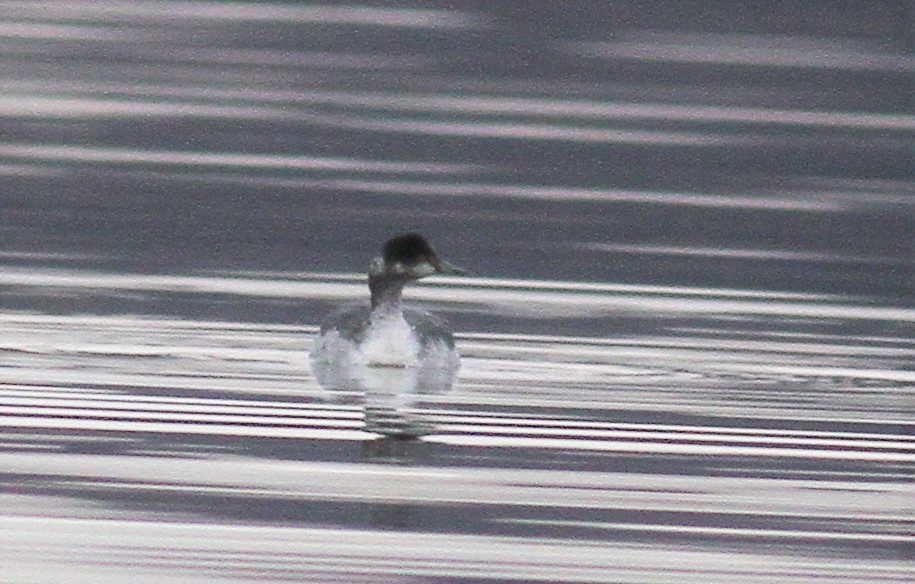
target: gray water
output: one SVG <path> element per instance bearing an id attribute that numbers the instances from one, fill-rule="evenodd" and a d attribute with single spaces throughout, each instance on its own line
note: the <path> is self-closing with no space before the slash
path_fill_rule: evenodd
<path id="1" fill-rule="evenodd" d="M 782 2 L 770 13 L 737 3 L 624 2 L 496 3 L 317 5 L 137 1 L 0 4 L 0 583 L 151 582 L 378 582 L 875 583 L 912 582 L 915 348 L 912 272 L 915 211 L 912 7 L 906 2 Z M 430 279 L 406 291 L 409 301 L 449 318 L 463 359 L 452 390 L 428 393 L 327 391 L 314 380 L 307 357 L 318 322 L 331 308 L 366 295 L 363 272 L 382 241 L 407 229 L 426 233 L 440 252 L 476 275 Z M 423 426 L 425 434 L 413 441 L 387 437 L 366 426 L 366 412 L 379 407 Z"/>

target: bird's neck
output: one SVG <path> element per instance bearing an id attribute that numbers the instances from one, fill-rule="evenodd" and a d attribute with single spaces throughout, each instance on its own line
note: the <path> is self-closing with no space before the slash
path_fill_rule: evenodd
<path id="1" fill-rule="evenodd" d="M 378 313 L 401 312 L 402 308 L 401 298 L 403 289 L 406 282 L 403 278 L 392 276 L 388 274 L 374 274 L 369 276 L 369 285 L 371 297 L 371 307 L 372 313 Z"/>

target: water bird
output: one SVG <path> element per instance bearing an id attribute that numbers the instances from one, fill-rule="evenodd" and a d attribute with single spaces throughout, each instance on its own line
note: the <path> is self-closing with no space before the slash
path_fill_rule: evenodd
<path id="1" fill-rule="evenodd" d="M 421 234 L 407 233 L 390 238 L 383 246 L 380 254 L 371 261 L 368 272 L 370 303 L 342 308 L 330 314 L 322 324 L 311 355 L 312 367 L 320 383 L 326 387 L 341 385 L 341 380 L 355 377 L 354 368 L 419 368 L 426 376 L 430 371 L 452 377 L 459 366 L 459 358 L 454 342 L 453 334 L 445 320 L 429 312 L 403 305 L 402 294 L 405 285 L 435 274 L 467 274 L 463 270 L 442 259 Z"/>

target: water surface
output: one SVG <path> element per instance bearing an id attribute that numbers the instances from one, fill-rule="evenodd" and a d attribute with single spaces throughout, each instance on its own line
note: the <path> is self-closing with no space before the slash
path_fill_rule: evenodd
<path id="1" fill-rule="evenodd" d="M 915 309 L 911 303 L 915 187 L 910 154 L 915 127 L 910 91 L 915 66 L 905 6 L 892 2 L 870 2 L 868 12 L 810 1 L 766 16 L 746 8 L 658 3 L 649 14 L 627 2 L 570 2 L 561 9 L 466 3 L 439 10 L 404 2 L 373 7 L 148 1 L 54 5 L 0 1 L 0 580 L 4 582 L 484 582 L 909 582 L 912 556 Z M 327 391 L 314 380 L 307 357 L 317 324 L 329 309 L 367 294 L 362 274 L 379 243 L 403 230 L 421 230 L 448 259 L 472 269 L 476 277 L 434 279 L 406 291 L 409 300 L 450 319 L 464 360 L 453 389 L 436 393 Z M 366 414 L 380 409 L 422 425 L 426 434 L 412 441 L 385 437 L 366 425 Z"/>

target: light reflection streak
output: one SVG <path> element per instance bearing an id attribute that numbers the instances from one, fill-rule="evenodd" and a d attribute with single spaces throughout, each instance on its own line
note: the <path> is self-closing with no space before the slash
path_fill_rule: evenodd
<path id="1" fill-rule="evenodd" d="M 136 41 L 136 36 L 127 32 L 106 27 L 82 25 L 62 24 L 55 25 L 31 22 L 0 22 L 0 38 L 59 40 L 105 41 Z"/>
<path id="2" fill-rule="evenodd" d="M 208 101 L 237 100 L 286 105 L 321 105 L 401 112 L 521 116 L 591 120 L 655 120 L 685 122 L 713 122 L 813 126 L 813 127 L 908 131 L 915 130 L 915 116 L 858 112 L 833 112 L 693 104 L 687 105 L 679 104 L 563 99 L 546 99 L 534 97 L 504 97 L 492 95 L 461 95 L 429 93 L 408 93 L 340 91 L 311 91 L 232 87 L 181 85 L 61 82 L 55 79 L 40 83 L 28 80 L 9 79 L 4 83 L 8 91 L 31 92 L 62 92 L 92 95 L 98 94 L 143 97 L 166 97 Z M 342 65 L 365 57 L 375 66 L 418 66 L 424 63 L 415 57 L 401 57 L 331 53 L 326 58 L 340 60 Z M 249 58 L 247 51 L 222 55 L 236 54 L 243 61 Z M 74 95 L 66 99 L 81 99 Z"/>
<path id="3" fill-rule="evenodd" d="M 692 416 L 707 416 L 710 420 L 737 419 L 765 426 L 775 420 L 783 423 L 800 424 L 820 423 L 905 428 L 912 427 L 906 395 L 892 399 L 892 406 L 864 405 L 860 399 L 844 399 L 841 405 L 821 392 L 790 394 L 786 388 L 813 380 L 772 378 L 768 384 L 759 383 L 755 390 L 732 390 L 733 385 L 741 383 L 739 376 L 733 379 L 708 377 L 707 384 L 697 384 L 694 378 L 675 384 L 675 377 L 659 375 L 639 385 L 627 385 L 630 380 L 607 377 L 590 385 L 588 390 L 579 389 L 586 383 L 579 379 L 552 380 L 535 387 L 525 387 L 524 395 L 513 398 L 505 396 L 506 387 L 518 387 L 524 381 L 519 374 L 507 379 L 462 379 L 463 393 L 449 396 L 447 401 L 431 398 L 423 400 L 433 405 L 472 408 L 500 408 L 504 407 L 554 410 L 558 408 L 593 412 L 598 415 L 610 415 L 630 411 L 662 417 L 672 414 L 684 414 Z M 882 394 L 881 388 L 872 388 L 873 403 L 890 401 Z M 574 385 L 575 389 L 556 393 L 569 385 Z M 613 392 L 602 394 L 601 388 L 611 387 Z M 779 393 L 769 395 L 767 391 L 775 386 Z M 694 395 L 683 393 L 694 391 Z"/>
<path id="4" fill-rule="evenodd" d="M 510 435 L 531 438 L 541 437 L 575 439 L 602 439 L 618 443 L 622 441 L 637 442 L 648 442 L 652 441 L 684 444 L 693 443 L 697 446 L 708 444 L 724 444 L 739 447 L 749 444 L 760 446 L 765 445 L 779 445 L 797 447 L 843 448 L 860 452 L 866 449 L 915 451 L 915 442 L 880 440 L 872 441 L 857 439 L 845 440 L 839 439 L 787 437 L 776 437 L 759 435 L 743 436 L 723 434 L 674 432 L 670 431 L 651 431 L 584 429 L 557 427 L 532 427 L 527 425 L 526 419 L 512 420 L 513 426 L 501 427 L 494 424 L 479 424 L 446 422 L 437 425 L 438 431 L 442 433 L 458 433 L 464 435 L 478 435 L 497 436 Z"/>
<path id="5" fill-rule="evenodd" d="M 486 198 L 499 197 L 517 199 L 571 201 L 630 202 L 644 204 L 715 208 L 753 209 L 777 211 L 797 211 L 827 213 L 839 213 L 895 207 L 901 207 L 902 212 L 908 212 L 906 208 L 915 205 L 915 197 L 884 193 L 787 191 L 774 193 L 742 194 L 649 191 L 580 187 L 499 184 L 464 181 L 460 183 L 427 181 L 375 180 L 330 177 L 324 178 L 263 176 L 217 172 L 197 172 L 189 170 L 171 173 L 162 171 L 142 170 L 126 171 L 118 169 L 111 172 L 159 180 L 206 182 L 210 184 L 236 184 L 291 189 L 307 189 L 327 191 L 346 191 L 375 195 L 470 197 Z"/>
<path id="6" fill-rule="evenodd" d="M 283 420 L 295 421 L 294 417 L 334 420 L 355 420 L 361 418 L 355 408 L 349 407 L 315 404 L 298 405 L 294 403 L 284 404 L 250 400 L 246 401 L 227 399 L 195 400 L 199 403 L 187 403 L 179 398 L 168 398 L 150 399 L 146 396 L 110 396 L 106 399 L 95 396 L 76 399 L 71 395 L 59 395 L 51 397 L 33 387 L 23 386 L 17 391 L 9 391 L 10 384 L 3 384 L 0 388 L 0 405 L 10 408 L 28 408 L 21 413 L 33 414 L 46 409 L 57 409 L 61 411 L 114 412 L 127 418 L 132 417 L 134 413 L 171 415 L 178 414 L 231 414 L 256 416 L 260 419 L 269 418 L 272 423 L 279 423 Z M 246 405 L 231 405 L 241 403 Z"/>
<path id="7" fill-rule="evenodd" d="M 480 17 L 459 11 L 398 8 L 379 8 L 367 6 L 293 5 L 282 3 L 259 2 L 255 4 L 236 2 L 210 3 L 172 0 L 167 2 L 151 0 L 108 0 L 104 3 L 80 1 L 61 3 L 39 3 L 4 0 L 0 6 L 11 17 L 30 19 L 105 22 L 136 22 L 145 23 L 158 21 L 164 23 L 204 21 L 212 23 L 229 22 L 274 22 L 283 23 L 379 26 L 430 29 L 454 29 L 477 28 L 485 23 Z"/>
<path id="8" fill-rule="evenodd" d="M 329 52 L 277 51 L 245 49 L 168 49 L 163 50 L 161 47 L 153 50 L 133 52 L 136 58 L 154 60 L 173 59 L 180 62 L 246 66 L 290 67 L 303 68 L 330 68 L 336 71 L 352 69 L 357 70 L 365 69 L 375 71 L 382 69 L 396 70 L 407 69 L 418 69 L 434 65 L 435 61 L 431 58 L 411 55 L 389 55 L 362 53 Z M 259 101 L 269 92 L 265 91 L 249 92 L 249 97 L 259 95 Z M 235 99 L 239 98 L 241 92 L 236 91 Z M 226 90 L 215 89 L 219 94 Z"/>
<path id="9" fill-rule="evenodd" d="M 646 244 L 624 244 L 585 243 L 581 244 L 570 244 L 571 247 L 593 250 L 624 253 L 662 255 L 705 257 L 764 260 L 780 260 L 837 263 L 870 263 L 908 265 L 915 263 L 915 259 L 905 259 L 880 256 L 857 256 L 812 252 L 801 252 L 785 250 L 761 249 L 739 249 L 696 247 L 680 247 Z"/>
<path id="10" fill-rule="evenodd" d="M 199 423 L 175 421 L 153 422 L 133 420 L 124 421 L 84 418 L 56 418 L 43 415 L 29 416 L 5 415 L 3 423 L 5 428 L 22 428 L 112 432 L 148 433 L 261 438 L 281 438 L 305 440 L 328 440 L 361 441 L 378 438 L 376 434 L 357 429 L 362 423 L 349 423 L 337 422 L 305 427 L 299 427 L 233 424 L 214 422 Z"/>
<path id="11" fill-rule="evenodd" d="M 748 298 L 819 301 L 860 300 L 864 299 L 842 294 L 826 294 L 822 293 L 748 290 L 718 287 L 714 288 L 673 286 L 641 284 L 622 284 L 602 282 L 583 282 L 571 281 L 493 278 L 479 275 L 468 277 L 455 277 L 439 278 L 438 281 L 446 285 L 465 284 L 490 289 L 533 290 L 581 292 L 595 292 L 697 296 L 705 296 L 725 298 Z M 216 272 L 223 275 L 285 280 L 290 279 L 312 281 L 344 282 L 365 284 L 365 275 L 352 273 L 308 272 L 269 272 L 240 270 Z M 511 333 L 498 333 L 503 338 L 511 338 Z M 491 333 L 478 333 L 482 335 Z M 432 286 L 438 285 L 432 282 Z"/>
<path id="12" fill-rule="evenodd" d="M 650 424 L 585 420 L 573 417 L 563 418 L 536 418 L 526 414 L 514 414 L 503 412 L 475 412 L 469 415 L 464 410 L 429 408 L 426 413 L 432 420 L 450 423 L 461 423 L 481 425 L 511 425 L 520 428 L 532 427 L 547 428 L 615 430 L 637 432 L 668 432 L 693 437 L 708 434 L 725 438 L 730 436 L 744 438 L 751 441 L 759 437 L 771 436 L 790 441 L 807 438 L 857 440 L 872 441 L 877 448 L 885 440 L 892 440 L 903 448 L 910 449 L 915 448 L 915 439 L 909 434 L 903 433 L 897 434 L 887 433 L 810 430 L 790 430 L 774 428 L 732 427 L 715 427 L 692 425 L 654 423 Z M 898 429 L 904 433 L 908 427 L 915 427 L 915 421 L 908 423 L 902 422 L 898 424 Z"/>
<path id="13" fill-rule="evenodd" d="M 198 181 L 213 184 L 236 184 L 330 191 L 346 191 L 369 194 L 419 196 L 501 197 L 515 199 L 568 201 L 634 202 L 643 204 L 717 208 L 756 209 L 778 211 L 798 211 L 828 213 L 839 213 L 889 205 L 907 207 L 915 204 L 915 199 L 908 197 L 884 196 L 858 196 L 852 193 L 785 193 L 776 195 L 764 194 L 756 195 L 681 193 L 580 187 L 544 186 L 464 182 L 459 184 L 428 181 L 412 182 L 393 180 L 363 180 L 332 177 L 317 179 L 303 177 L 289 178 L 270 176 L 230 175 L 226 173 L 186 172 L 169 174 L 161 172 L 142 171 L 141 177 L 154 177 L 159 180 Z"/>
<path id="14" fill-rule="evenodd" d="M 890 370 L 866 367 L 816 366 L 773 364 L 755 365 L 754 370 L 760 374 L 768 374 L 790 376 L 800 376 L 830 378 L 865 379 L 905 383 L 915 383 L 915 370 L 908 370 L 904 369 Z M 723 363 L 717 366 L 718 370 L 723 372 L 743 369 L 737 365 Z M 912 390 L 902 389 L 898 393 L 900 404 L 908 398 L 912 397 Z M 868 392 L 865 388 L 861 392 Z"/>
<path id="15" fill-rule="evenodd" d="M 25 177 L 41 177 L 64 176 L 65 170 L 58 168 L 52 168 L 35 164 L 16 164 L 0 163 L 0 176 Z"/>
<path id="16" fill-rule="evenodd" d="M 747 442 L 776 440 L 786 444 L 811 440 L 815 443 L 853 443 L 859 440 L 873 448 L 891 448 L 914 449 L 915 444 L 910 434 L 885 432 L 853 432 L 834 430 L 790 430 L 774 428 L 730 427 L 612 422 L 605 422 L 575 418 L 535 417 L 531 414 L 512 414 L 504 412 L 473 412 L 469 414 L 465 410 L 424 407 L 424 415 L 430 421 L 455 427 L 462 424 L 475 427 L 477 432 L 485 433 L 487 427 L 512 428 L 520 434 L 533 428 L 571 430 L 584 434 L 590 431 L 619 432 L 620 436 L 668 435 L 703 441 L 708 437 L 718 440 L 733 440 Z M 270 402 L 262 400 L 241 400 L 229 398 L 199 398 L 163 397 L 115 393 L 99 394 L 86 387 L 63 392 L 60 387 L 3 383 L 0 387 L 0 407 L 30 406 L 36 410 L 44 407 L 81 408 L 87 411 L 106 412 L 130 419 L 132 412 L 166 413 L 170 414 L 183 413 L 245 414 L 252 422 L 280 416 L 305 419 L 313 418 L 322 424 L 324 419 L 358 421 L 362 417 L 357 407 L 303 402 Z M 915 423 L 898 422 L 895 427 L 902 432 Z"/>
<path id="17" fill-rule="evenodd" d="M 431 57 L 409 53 L 384 54 L 350 52 L 269 50 L 265 49 L 198 48 L 161 46 L 170 42 L 142 29 L 132 33 L 116 32 L 100 28 L 21 25 L 4 25 L 0 22 L 0 53 L 31 55 L 54 52 L 51 47 L 27 47 L 13 40 L 5 42 L 4 38 L 15 39 L 21 38 L 105 43 L 118 48 L 118 53 L 138 64 L 151 63 L 166 65 L 170 72 L 191 65 L 210 65 L 213 71 L 225 66 L 236 68 L 260 67 L 264 72 L 269 68 L 323 69 L 335 71 L 415 71 L 432 68 L 438 62 Z M 283 95 L 284 91 L 263 89 L 247 89 L 255 79 L 250 75 L 239 79 L 241 86 L 229 89 L 217 84 L 210 86 L 159 86 L 147 83 L 134 84 L 62 82 L 57 78 L 49 79 L 45 83 L 5 78 L 3 89 L 23 94 L 23 99 L 73 91 L 86 95 L 99 95 L 108 97 L 112 94 L 139 96 L 147 98 L 170 96 L 196 97 L 223 97 L 233 100 L 274 102 L 286 100 L 269 99 L 271 95 Z M 228 72 L 218 78 L 223 84 L 230 78 Z M 195 76 L 193 82 L 200 83 L 205 77 Z M 127 39 L 131 44 L 122 44 Z"/>
<path id="18" fill-rule="evenodd" d="M 505 448 L 576 450 L 599 452 L 682 455 L 713 456 L 734 456 L 796 458 L 815 460 L 831 460 L 883 462 L 890 463 L 915 463 L 915 454 L 859 451 L 838 451 L 825 449 L 736 446 L 726 445 L 660 443 L 637 441 L 605 440 L 574 438 L 480 435 L 474 434 L 440 434 L 420 437 L 421 441 L 456 446 L 479 446 Z"/>
<path id="19" fill-rule="evenodd" d="M 806 39 L 794 39 L 790 37 L 732 34 L 641 34 L 637 33 L 621 40 L 573 43 L 567 45 L 572 53 L 603 59 L 624 59 L 663 62 L 842 70 L 867 72 L 906 73 L 915 71 L 915 58 L 909 55 L 856 47 L 838 42 L 799 42 Z"/>
<path id="20" fill-rule="evenodd" d="M 532 200 L 626 202 L 698 207 L 833 212 L 841 212 L 861 206 L 865 201 L 856 202 L 813 195 L 809 197 L 757 195 L 678 193 L 668 192 L 578 187 L 491 184 L 465 182 L 461 184 L 424 182 L 358 180 L 354 179 L 330 179 L 321 183 L 315 182 L 308 186 L 316 188 L 387 194 L 490 197 L 501 197 Z"/>
<path id="21" fill-rule="evenodd" d="M 127 395 L 111 390 L 105 390 L 92 387 L 78 387 L 70 388 L 66 386 L 52 385 L 3 383 L 0 387 L 0 395 L 5 403 L 43 405 L 53 405 L 70 404 L 77 400 L 83 404 L 88 404 L 107 409 L 146 409 L 160 411 L 216 411 L 236 413 L 242 411 L 263 410 L 272 415 L 293 415 L 307 413 L 318 417 L 351 418 L 356 417 L 351 406 L 303 402 L 272 402 L 261 400 L 244 400 L 223 396 L 218 399 L 206 398 L 190 398 L 174 396 L 136 395 Z"/>
<path id="22" fill-rule="evenodd" d="M 915 346 L 915 340 L 901 336 L 853 335 L 830 334 L 826 333 L 795 332 L 771 330 L 767 331 L 732 331 L 716 328 L 690 327 L 688 326 L 675 329 L 685 333 L 716 336 L 725 335 L 740 337 L 753 336 L 763 338 L 812 340 L 831 341 L 838 341 L 848 343 L 866 344 L 871 345 L 876 343 L 884 346 L 911 347 Z"/>
<path id="23" fill-rule="evenodd" d="M 0 461 L 8 471 L 29 475 L 51 474 L 83 481 L 86 476 L 118 485 L 125 482 L 152 487 L 191 484 L 203 489 L 273 492 L 328 501 L 364 500 L 415 501 L 446 503 L 500 504 L 511 506 L 565 506 L 588 509 L 603 505 L 631 509 L 640 504 L 651 510 L 710 511 L 746 516 L 767 512 L 799 517 L 834 517 L 837 509 L 830 505 L 841 504 L 845 518 L 901 519 L 901 504 L 911 488 L 903 481 L 863 484 L 837 479 L 817 481 L 819 489 L 811 488 L 809 480 L 772 478 L 666 476 L 659 486 L 657 474 L 534 469 L 394 467 L 368 464 L 303 461 L 274 461 L 245 457 L 222 457 L 199 461 L 173 458 L 154 461 L 129 460 L 113 455 L 77 455 L 69 453 L 50 453 L 39 458 L 22 453 L 0 453 Z M 747 495 L 764 492 L 779 498 L 772 501 L 750 499 Z"/>
<path id="24" fill-rule="evenodd" d="M 275 96 L 284 101 L 353 106 L 398 111 L 549 117 L 610 120 L 652 120 L 698 122 L 720 122 L 876 129 L 915 130 L 915 116 L 884 114 L 828 112 L 702 105 L 679 105 L 642 103 L 563 100 L 548 100 L 533 98 L 511 98 L 487 96 L 448 96 L 432 94 L 400 94 L 337 92 L 285 92 Z M 238 93 L 238 90 L 223 90 L 215 89 L 215 93 Z M 202 96 L 212 92 L 207 87 L 196 92 Z M 272 97 L 271 93 L 259 93 L 258 98 Z"/>
<path id="25" fill-rule="evenodd" d="M 536 353 L 541 356 L 574 356 L 591 360 L 598 359 L 614 348 L 626 347 L 632 349 L 666 347 L 664 348 L 695 350 L 701 337 L 701 348 L 704 354 L 721 351 L 729 351 L 733 353 L 778 354 L 829 356 L 910 357 L 915 359 L 915 349 L 902 347 L 878 347 L 839 343 L 835 344 L 763 341 L 745 341 L 709 338 L 697 335 L 681 339 L 676 338 L 647 336 L 636 338 L 585 338 L 559 337 L 549 340 L 526 335 L 517 337 L 513 346 L 509 349 L 513 354 Z M 485 347 L 489 351 L 493 350 L 491 341 L 496 339 L 471 333 L 462 335 L 464 347 L 472 350 Z M 525 347 L 528 342 L 531 346 Z"/>
<path id="26" fill-rule="evenodd" d="M 125 117 L 129 118 L 168 117 L 194 117 L 204 119 L 258 120 L 281 121 L 292 123 L 300 123 L 310 118 L 306 114 L 277 106 L 253 106 L 145 101 L 121 99 L 98 99 L 47 97 L 41 96 L 0 94 L 0 114 L 12 117 L 27 117 L 76 119 L 104 117 L 109 118 Z"/>
<path id="27" fill-rule="evenodd" d="M 87 582 L 98 582 L 129 569 L 132 581 L 142 584 L 205 584 L 215 580 L 249 581 L 254 573 L 261 582 L 315 581 L 336 582 L 351 579 L 386 582 L 405 579 L 530 580 L 577 583 L 612 581 L 702 584 L 717 580 L 734 584 L 770 584 L 781 581 L 796 584 L 901 584 L 909 581 L 909 564 L 902 559 L 801 556 L 788 552 L 730 550 L 715 546 L 701 547 L 664 543 L 647 543 L 537 537 L 517 537 L 379 529 L 238 524 L 178 523 L 171 521 L 143 521 L 106 517 L 43 517 L 28 514 L 5 519 L 6 530 L 0 531 L 0 541 L 13 560 L 4 570 L 12 579 L 25 581 L 36 574 L 80 573 Z M 786 549 L 781 540 L 767 548 Z"/>
<path id="28" fill-rule="evenodd" d="M 302 276 L 291 278 L 284 273 L 270 274 L 266 277 L 252 277 L 250 272 L 231 272 L 229 277 L 136 274 L 46 268 L 22 269 L 3 266 L 0 270 L 0 285 L 28 286 L 121 288 L 135 290 L 226 292 L 255 295 L 298 296 L 347 299 L 365 297 L 365 274 L 349 274 L 309 272 Z M 437 282 L 426 283 L 422 286 L 410 290 L 411 294 L 423 290 L 438 290 L 444 286 L 467 285 L 492 291 L 543 292 L 568 292 L 570 298 L 589 298 L 589 293 L 669 295 L 692 297 L 699 296 L 721 298 L 834 302 L 850 298 L 846 295 L 716 288 L 559 281 L 473 277 L 439 277 Z M 20 316 L 0 314 L 0 320 Z M 37 319 L 54 318 L 35 315 Z M 93 316 L 79 316 L 90 321 Z"/>
<path id="29" fill-rule="evenodd" d="M 31 359 L 14 360 L 5 355 L 5 362 L 17 365 L 7 369 L 0 377 L 3 381 L 18 385 L 37 383 L 61 386 L 80 386 L 91 375 L 92 383 L 101 386 L 128 388 L 141 388 L 166 391 L 179 387 L 184 391 L 209 392 L 218 392 L 228 395 L 234 394 L 255 393 L 261 395 L 285 395 L 289 392 L 297 390 L 301 399 L 306 400 L 322 395 L 319 389 L 308 383 L 313 380 L 307 375 L 307 368 L 303 365 L 283 374 L 275 372 L 261 374 L 257 376 L 233 370 L 230 362 L 214 360 L 211 364 L 220 363 L 220 370 L 190 367 L 186 364 L 174 366 L 180 371 L 163 371 L 161 363 L 145 361 L 141 358 L 125 359 L 122 363 L 115 359 L 96 359 L 81 369 L 63 366 L 59 356 L 40 366 Z M 23 366 L 30 360 L 34 366 L 30 369 Z"/>
<path id="30" fill-rule="evenodd" d="M 320 123 L 338 127 L 379 132 L 405 133 L 426 135 L 534 140 L 548 140 L 566 142 L 642 144 L 677 146 L 757 146 L 769 141 L 763 137 L 720 133 L 583 127 L 574 125 L 495 122 L 401 120 L 338 115 L 321 117 Z"/>
<path id="31" fill-rule="evenodd" d="M 77 146 L 73 145 L 52 145 L 9 143 L 0 143 L 0 156 L 23 159 L 89 163 L 94 162 L 113 164 L 146 164 L 235 167 L 281 170 L 353 171 L 383 173 L 421 173 L 436 174 L 463 173 L 480 170 L 480 166 L 450 163 L 396 162 L 274 154 L 242 154 L 218 152 L 172 151 Z"/>
<path id="32" fill-rule="evenodd" d="M 276 431 L 292 430 L 294 437 L 302 429 L 330 431 L 325 439 L 336 439 L 335 429 L 360 429 L 363 425 L 362 417 L 355 410 L 348 412 L 325 412 L 318 410 L 275 410 L 261 411 L 259 407 L 237 408 L 214 407 L 199 408 L 156 406 L 150 409 L 105 403 L 94 407 L 92 400 L 41 400 L 0 397 L 0 412 L 10 427 L 30 427 L 35 423 L 44 428 L 53 419 L 63 428 L 69 428 L 74 419 L 82 427 L 108 428 L 109 423 L 119 424 L 118 429 L 134 431 L 159 431 L 171 424 L 176 428 L 197 428 L 200 422 L 236 434 L 240 430 L 254 432 L 246 435 L 275 436 Z M 727 446 L 735 449 L 776 445 L 788 446 L 806 451 L 825 449 L 834 449 L 856 453 L 871 451 L 901 454 L 915 450 L 915 443 L 903 435 L 872 434 L 876 439 L 862 438 L 860 434 L 850 437 L 841 437 L 823 431 L 817 438 L 794 432 L 789 436 L 769 435 L 758 429 L 745 432 L 716 432 L 709 428 L 697 432 L 642 425 L 638 428 L 610 429 L 589 424 L 584 427 L 570 427 L 561 420 L 533 420 L 523 417 L 502 419 L 491 417 L 479 421 L 444 418 L 437 416 L 428 419 L 436 421 L 436 433 L 495 437 L 510 436 L 529 438 L 543 437 L 569 440 L 572 449 L 576 440 L 600 440 L 618 443 L 660 443 L 692 446 Z M 17 405 L 24 402 L 34 405 Z"/>
<path id="33" fill-rule="evenodd" d="M 150 429 L 145 424 L 150 421 L 184 427 L 195 427 L 194 421 L 219 426 L 223 428 L 256 424 L 263 427 L 294 428 L 303 426 L 306 420 L 309 427 L 318 426 L 328 429 L 339 428 L 357 429 L 362 427 L 361 419 L 340 419 L 334 416 L 328 416 L 297 418 L 290 416 L 257 414 L 250 411 L 242 411 L 234 415 L 222 413 L 194 413 L 186 411 L 174 412 L 130 410 L 131 411 L 101 409 L 86 407 L 56 407 L 51 405 L 31 406 L 4 405 L 10 400 L 3 400 L 0 411 L 14 426 L 24 421 L 48 418 L 61 420 L 66 426 L 68 420 L 77 419 L 81 422 L 100 421 L 104 424 L 116 417 L 127 423 L 139 422 L 139 432 Z M 861 441 L 864 447 L 872 447 L 867 442 Z M 887 443 L 886 448 L 894 448 L 893 443 Z"/>
<path id="34" fill-rule="evenodd" d="M 65 261 L 69 262 L 76 261 L 88 261 L 104 259 L 106 256 L 100 254 L 78 253 L 30 252 L 18 251 L 0 251 L 0 259 L 5 260 L 21 260 L 44 261 Z M 0 315 L 1 320 L 3 315 Z"/>
<path id="35" fill-rule="evenodd" d="M 758 529 L 727 527 L 714 527 L 659 525 L 641 523 L 600 522 L 594 521 L 569 521 L 518 519 L 497 519 L 496 521 L 514 525 L 532 525 L 546 527 L 580 527 L 616 531 L 633 531 L 641 533 L 650 533 L 704 535 L 750 538 L 783 538 L 824 541 L 870 541 L 900 543 L 907 543 L 911 541 L 910 537 L 901 531 L 897 533 L 858 534 L 838 533 L 830 531 L 798 530 Z"/>
<path id="36" fill-rule="evenodd" d="M 759 136 L 748 136 L 719 133 L 582 127 L 578 125 L 457 121 L 435 121 L 384 119 L 373 116 L 315 114 L 276 106 L 207 105 L 190 103 L 168 103 L 128 100 L 72 98 L 54 98 L 30 96 L 0 96 L 0 113 L 11 116 L 78 118 L 97 117 L 144 117 L 151 116 L 284 121 L 292 123 L 370 131 L 430 135 L 594 143 L 622 143 L 687 146 L 759 145 L 769 139 Z"/>
<path id="37" fill-rule="evenodd" d="M 466 306 L 482 305 L 494 307 L 509 307 L 518 315 L 543 318 L 567 315 L 600 315 L 616 313 L 731 315 L 759 315 L 787 317 L 888 320 L 902 322 L 915 322 L 915 309 L 903 307 L 858 305 L 835 303 L 807 303 L 775 300 L 776 296 L 767 298 L 764 293 L 758 301 L 719 298 L 671 297 L 644 294 L 640 295 L 564 291 L 560 285 L 552 289 L 524 290 L 524 286 L 501 289 L 488 289 L 475 286 L 447 287 L 428 285 L 412 289 L 409 294 L 414 300 L 460 303 Z M 72 270 L 31 270 L 4 268 L 0 270 L 0 286 L 26 286 L 45 292 L 51 289 L 91 289 L 98 290 L 215 293 L 258 297 L 347 299 L 364 297 L 364 285 L 335 282 L 311 282 L 191 276 L 130 275 Z"/>

